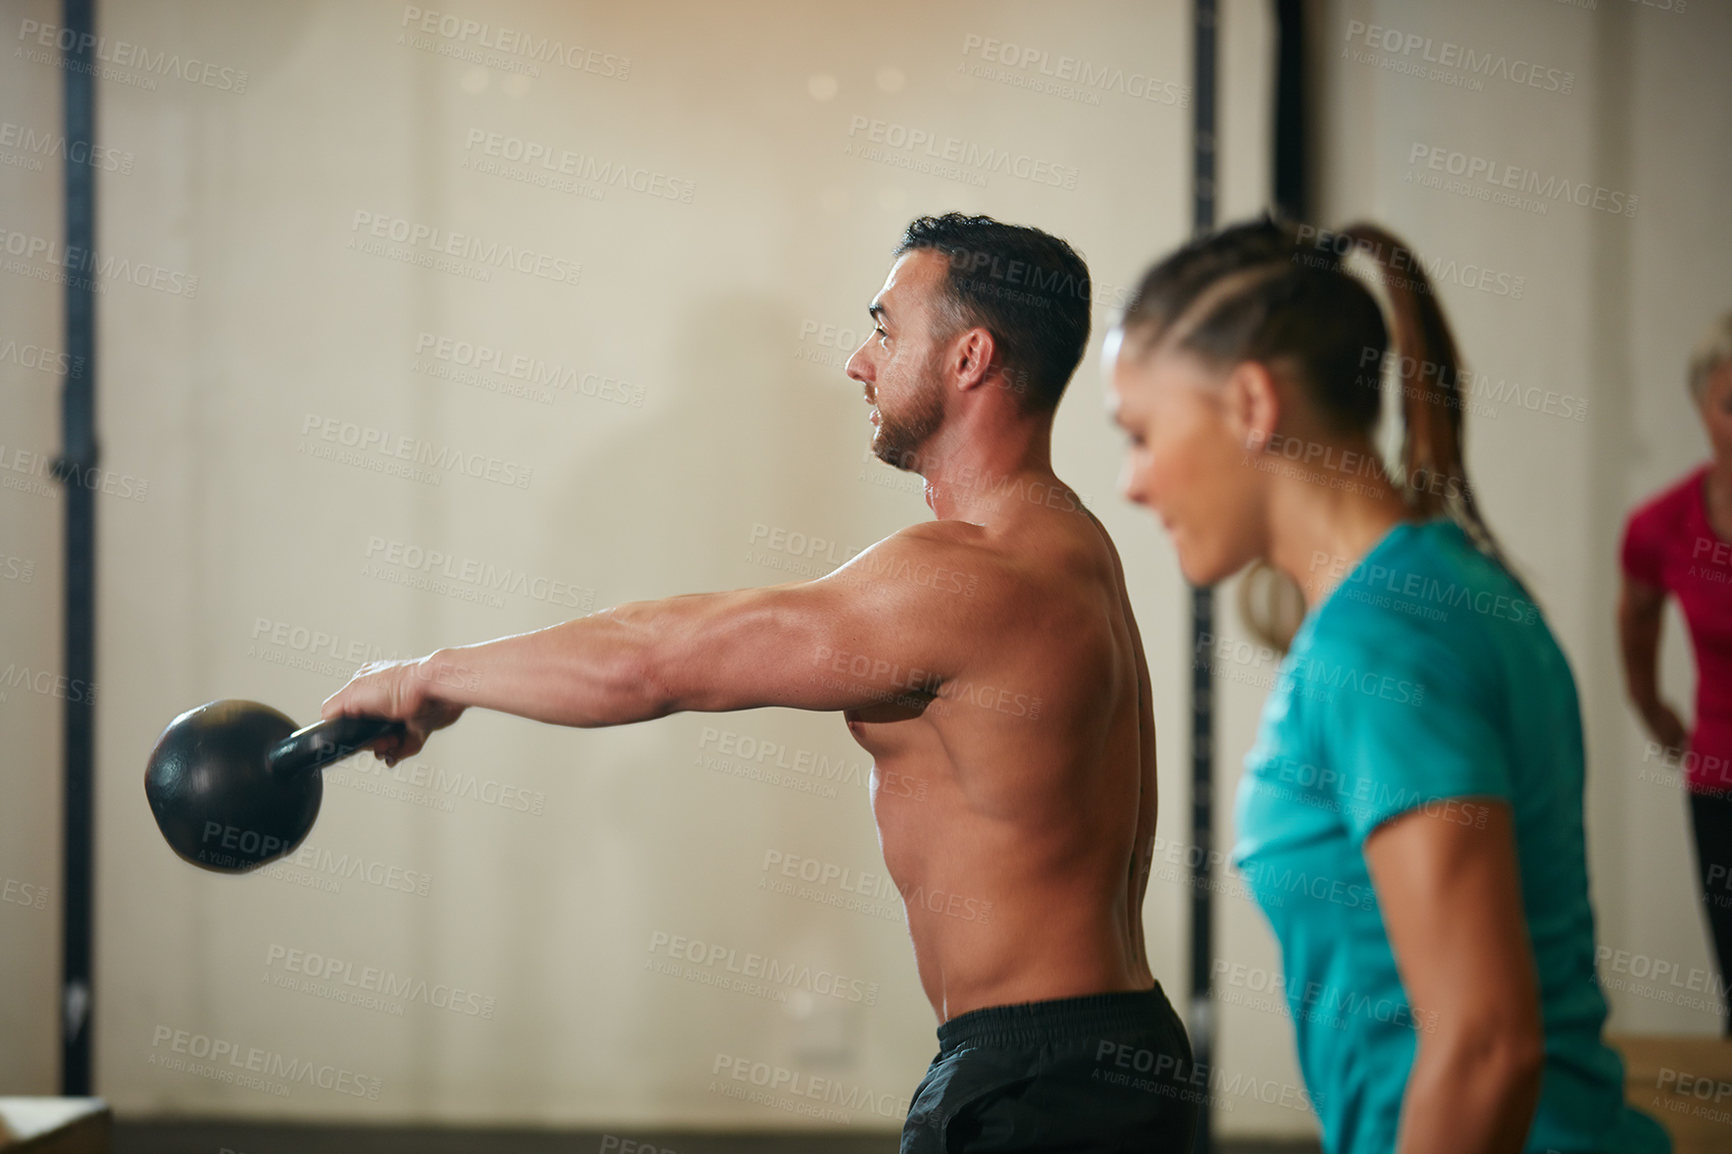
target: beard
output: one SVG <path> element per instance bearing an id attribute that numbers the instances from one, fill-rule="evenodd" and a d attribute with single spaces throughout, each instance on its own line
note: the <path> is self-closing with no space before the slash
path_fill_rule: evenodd
<path id="1" fill-rule="evenodd" d="M 880 421 L 871 447 L 874 457 L 902 471 L 919 472 L 922 461 L 921 449 L 943 422 L 942 386 L 935 357 L 923 370 L 907 411 L 892 412 L 880 404 L 879 411 Z"/>

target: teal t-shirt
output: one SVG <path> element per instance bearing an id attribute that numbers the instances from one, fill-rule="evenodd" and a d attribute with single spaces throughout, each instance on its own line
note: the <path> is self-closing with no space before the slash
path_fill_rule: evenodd
<path id="1" fill-rule="evenodd" d="M 1280 667 L 1237 793 L 1235 863 L 1279 941 L 1301 1067 L 1330 1154 L 1387 1154 L 1395 1148 L 1401 1106 L 1419 1035 L 1437 1023 L 1416 1017 L 1404 991 L 1363 853 L 1364 840 L 1385 820 L 1420 807 L 1447 820 L 1477 821 L 1467 797 L 1502 799 L 1511 807 L 1527 926 L 1539 977 L 1546 1050 L 1541 1096 L 1525 1150 L 1668 1154 L 1671 1142 L 1655 1120 L 1625 1105 L 1623 1062 L 1600 1038 L 1607 1007 L 1597 979 L 1583 829 L 1584 750 L 1577 694 L 1567 661 L 1525 590 L 1448 519 L 1395 525 L 1306 617 Z"/>

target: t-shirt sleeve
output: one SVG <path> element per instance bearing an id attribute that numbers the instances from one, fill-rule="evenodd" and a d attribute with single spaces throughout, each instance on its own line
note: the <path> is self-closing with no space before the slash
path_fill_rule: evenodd
<path id="1" fill-rule="evenodd" d="M 1511 800 L 1513 794 L 1505 740 L 1497 728 L 1497 693 L 1490 670 L 1476 668 L 1456 646 L 1412 623 L 1391 624 L 1379 637 L 1342 646 L 1340 659 L 1345 665 L 1323 727 L 1331 766 L 1338 770 L 1339 807 L 1356 847 L 1381 824 L 1408 811 L 1470 796 Z"/>
<path id="2" fill-rule="evenodd" d="M 1621 568 L 1627 576 L 1640 582 L 1657 587 L 1663 585 L 1664 549 L 1667 535 L 1663 521 L 1663 509 L 1653 503 L 1634 512 L 1626 522 L 1620 553 Z"/>

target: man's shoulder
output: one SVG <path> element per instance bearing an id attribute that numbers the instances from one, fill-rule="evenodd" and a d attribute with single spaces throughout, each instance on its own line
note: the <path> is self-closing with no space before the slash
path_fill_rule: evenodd
<path id="1" fill-rule="evenodd" d="M 890 535 L 885 541 L 900 541 L 914 546 L 951 547 L 978 546 L 987 540 L 987 531 L 983 526 L 957 519 L 939 518 L 910 524 Z"/>
<path id="2" fill-rule="evenodd" d="M 989 527 L 954 519 L 939 519 L 911 525 L 894 533 L 873 548 L 901 558 L 943 561 L 973 570 L 983 581 L 989 577 L 1009 590 L 1031 591 L 1058 584 L 1075 585 L 1082 569 L 1110 581 L 1114 558 L 1107 537 L 1087 521 L 1073 521 L 1065 525 Z"/>
<path id="3" fill-rule="evenodd" d="M 1001 613 L 1018 608 L 1022 602 L 1043 604 L 1050 612 L 1065 592 L 1079 592 L 1073 575 L 1066 575 L 1063 544 L 1028 540 L 961 520 L 940 519 L 918 523 L 899 530 L 863 551 L 848 564 L 856 579 L 899 586 L 906 595 L 896 599 L 905 604 L 947 594 L 960 594 L 969 611 L 961 616 L 975 618 L 980 612 Z"/>
<path id="4" fill-rule="evenodd" d="M 996 547 L 983 527 L 955 520 L 937 520 L 914 524 L 899 530 L 857 554 L 848 564 L 856 579 L 901 592 L 895 600 L 903 604 L 940 599 L 946 604 L 953 597 L 970 609 L 999 603 L 1016 591 L 1016 575 L 1008 564 L 1008 555 Z"/>

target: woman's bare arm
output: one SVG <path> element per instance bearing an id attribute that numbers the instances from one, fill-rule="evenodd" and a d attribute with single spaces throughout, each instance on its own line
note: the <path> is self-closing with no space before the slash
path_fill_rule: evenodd
<path id="1" fill-rule="evenodd" d="M 1660 698 L 1658 682 L 1658 656 L 1667 590 L 1625 576 L 1622 582 L 1618 608 L 1618 620 L 1622 660 L 1627 693 L 1653 738 L 1667 749 L 1681 749 L 1687 740 L 1687 729 L 1676 711 Z"/>
<path id="2" fill-rule="evenodd" d="M 1400 1154 L 1520 1154 L 1537 1105 L 1544 1057 L 1544 1040 L 1537 979 L 1525 922 L 1510 807 L 1500 800 L 1464 799 L 1456 804 L 1411 811 L 1377 827 L 1363 848 L 1397 964 L 1419 1029 L 1418 1047 L 1405 1094 L 1397 1149 Z"/>

